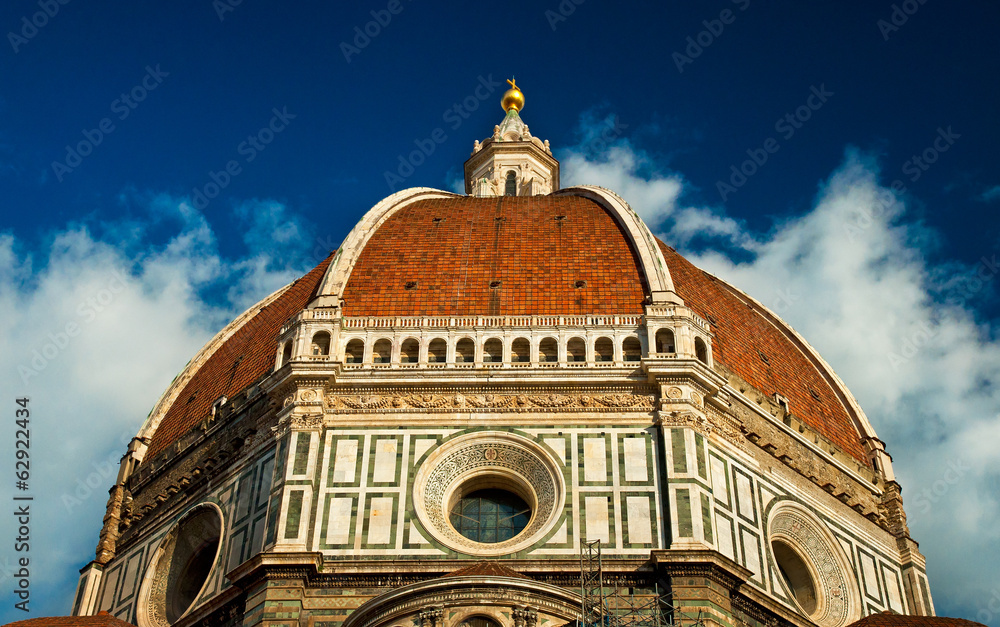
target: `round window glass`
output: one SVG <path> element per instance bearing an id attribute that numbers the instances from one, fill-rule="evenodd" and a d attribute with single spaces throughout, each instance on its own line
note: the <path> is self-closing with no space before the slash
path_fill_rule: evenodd
<path id="1" fill-rule="evenodd" d="M 481 489 L 470 493 L 456 501 L 450 512 L 450 524 L 463 536 L 473 541 L 483 543 L 497 543 L 512 539 L 525 529 L 531 518 L 531 509 L 526 502 L 515 494 L 499 489 Z"/>

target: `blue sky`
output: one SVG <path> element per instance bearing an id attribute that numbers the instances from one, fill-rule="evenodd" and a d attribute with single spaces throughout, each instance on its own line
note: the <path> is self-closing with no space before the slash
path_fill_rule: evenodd
<path id="1" fill-rule="evenodd" d="M 1000 133 L 999 5 L 986 2 L 764 2 L 757 0 L 628 4 L 570 0 L 529 3 L 344 3 L 207 0 L 133 4 L 11 0 L 0 5 L 0 292 L 1 403 L 28 393 L 36 410 L 37 534 L 32 616 L 68 612 L 77 570 L 93 557 L 111 466 L 169 381 L 208 338 L 244 308 L 293 278 L 338 245 L 366 210 L 400 186 L 455 187 L 475 139 L 483 139 L 502 118 L 498 100 L 512 74 L 527 95 L 523 117 L 535 135 L 548 139 L 563 164 L 564 183 L 601 183 L 623 194 L 661 237 L 776 310 L 819 349 L 855 392 L 895 460 L 914 537 L 922 543 L 939 612 L 1000 626 L 999 456 L 991 449 L 1000 436 L 1000 345 L 997 338 L 996 258 L 1000 253 Z M 81 331 L 36 361 L 72 322 Z M 3 601 L 0 619 L 24 618 Z M 76 482 L 93 476 L 104 482 L 98 491 Z M 13 555 L 0 552 L 0 578 Z"/>

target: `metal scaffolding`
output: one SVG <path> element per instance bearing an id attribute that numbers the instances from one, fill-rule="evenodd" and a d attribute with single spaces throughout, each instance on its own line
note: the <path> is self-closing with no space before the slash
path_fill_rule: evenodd
<path id="1" fill-rule="evenodd" d="M 631 588 L 624 594 L 616 585 L 609 588 L 604 586 L 603 567 L 600 540 L 582 543 L 580 552 L 581 574 L 581 619 L 578 627 L 704 627 L 701 611 L 696 617 L 680 611 L 671 602 L 670 594 L 662 592 L 659 583 L 654 582 L 653 595 L 636 596 Z"/>

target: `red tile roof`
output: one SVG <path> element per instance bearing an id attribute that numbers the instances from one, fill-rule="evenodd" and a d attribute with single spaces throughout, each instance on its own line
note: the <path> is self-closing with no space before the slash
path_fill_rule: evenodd
<path id="1" fill-rule="evenodd" d="M 2 627 L 136 627 L 113 616 L 102 610 L 97 616 L 44 617 L 34 618 L 6 624 Z"/>
<path id="2" fill-rule="evenodd" d="M 546 196 L 486 198 L 464 197 L 418 201 L 397 211 L 379 227 L 362 251 L 344 289 L 345 316 L 593 314 L 641 314 L 646 291 L 639 262 L 614 218 L 596 202 L 579 197 Z"/>
<path id="3" fill-rule="evenodd" d="M 152 438 L 147 457 L 151 457 L 174 442 L 209 415 L 213 403 L 223 395 L 231 398 L 272 370 L 274 366 L 277 334 L 284 323 L 303 308 L 314 296 L 330 262 L 330 256 L 288 288 L 281 296 L 263 308 L 230 337 L 201 367 L 182 390 L 161 421 Z"/>
<path id="4" fill-rule="evenodd" d="M 767 395 L 778 393 L 789 399 L 789 409 L 793 415 L 831 440 L 859 461 L 867 462 L 858 431 L 833 386 L 819 371 L 806 354 L 796 346 L 791 337 L 773 324 L 756 306 L 752 306 L 728 285 L 699 269 L 671 248 L 659 242 L 678 294 L 693 311 L 710 321 L 713 334 L 713 357 L 728 367 L 748 383 Z"/>
<path id="5" fill-rule="evenodd" d="M 889 611 L 885 611 L 880 613 L 872 614 L 849 625 L 848 627 L 986 627 L 981 623 L 958 618 L 901 615 Z"/>

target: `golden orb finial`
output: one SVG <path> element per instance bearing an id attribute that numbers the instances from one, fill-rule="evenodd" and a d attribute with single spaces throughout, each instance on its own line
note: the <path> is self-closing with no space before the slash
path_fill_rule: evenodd
<path id="1" fill-rule="evenodd" d="M 503 95 L 501 104 L 504 111 L 506 112 L 513 108 L 514 110 L 519 111 L 523 109 L 524 103 L 524 96 L 520 89 L 516 86 L 514 78 L 506 80 L 511 85 L 511 89 L 507 90 Z"/>

